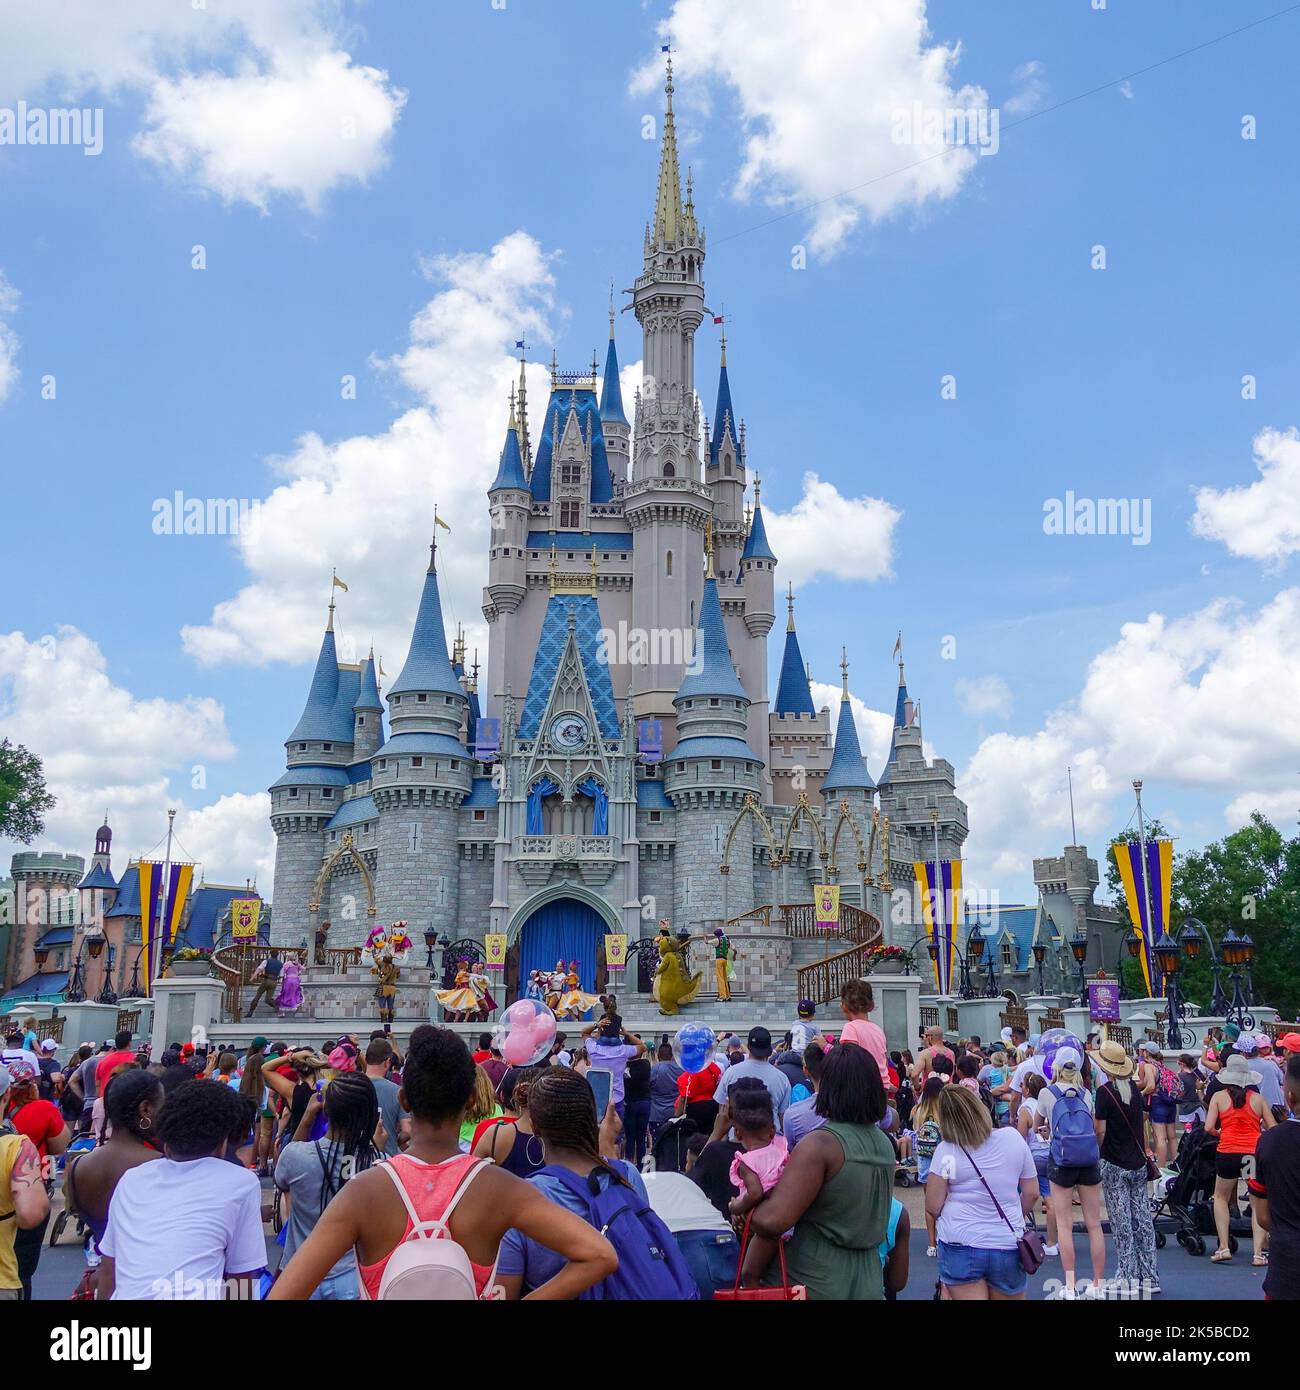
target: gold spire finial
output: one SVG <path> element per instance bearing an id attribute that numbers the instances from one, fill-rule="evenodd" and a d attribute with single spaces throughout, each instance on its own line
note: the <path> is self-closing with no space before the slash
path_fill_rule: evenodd
<path id="1" fill-rule="evenodd" d="M 671 54 L 667 61 L 666 98 L 660 167 L 654 224 L 654 241 L 663 244 L 677 244 L 683 220 L 680 176 L 672 100 L 674 91 Z"/>
<path id="2" fill-rule="evenodd" d="M 842 659 L 840 664 L 842 673 L 842 701 L 849 701 L 848 673 L 849 665 L 847 659 L 847 653 L 846 648 L 842 648 Z"/>
<path id="3" fill-rule="evenodd" d="M 556 545 L 552 543 L 550 551 L 548 570 L 549 584 L 550 593 L 554 594 L 556 590 L 557 572 L 557 562 Z"/>
<path id="4" fill-rule="evenodd" d="M 509 395 L 509 411 L 508 430 L 515 431 L 518 429 L 516 416 L 516 396 L 514 387 L 512 383 Z"/>
<path id="5" fill-rule="evenodd" d="M 787 632 L 795 632 L 794 611 L 794 604 L 793 585 L 791 580 L 788 586 L 788 594 L 787 598 L 788 608 L 788 613 Z"/>
<path id="6" fill-rule="evenodd" d="M 706 572 L 706 579 L 715 579 L 714 566 L 713 520 L 711 514 L 706 518 L 705 533 L 705 545 L 707 565 Z"/>
<path id="7" fill-rule="evenodd" d="M 754 490 L 755 494 L 754 501 L 755 510 L 761 505 L 761 477 L 756 475 L 754 482 Z"/>
<path id="8" fill-rule="evenodd" d="M 597 544 L 593 541 L 590 560 L 591 580 L 593 591 L 597 584 L 598 569 L 597 556 Z"/>

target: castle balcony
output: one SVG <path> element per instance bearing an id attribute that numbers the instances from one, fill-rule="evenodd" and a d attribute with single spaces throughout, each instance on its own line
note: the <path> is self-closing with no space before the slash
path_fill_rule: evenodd
<path id="1" fill-rule="evenodd" d="M 606 883 L 616 867 L 621 841 L 613 835 L 558 834 L 554 835 L 527 835 L 520 837 L 512 861 L 526 883 L 532 888 L 541 888 L 558 871 L 561 875 L 576 870 L 586 885 L 594 887 Z"/>

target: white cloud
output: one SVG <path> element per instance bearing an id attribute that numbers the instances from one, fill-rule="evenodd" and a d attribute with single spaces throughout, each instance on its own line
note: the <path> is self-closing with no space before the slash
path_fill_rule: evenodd
<path id="1" fill-rule="evenodd" d="M 899 113 L 910 115 L 918 102 L 925 110 L 967 110 L 987 107 L 987 94 L 977 85 L 952 85 L 961 47 L 932 41 L 924 0 L 801 0 L 678 0 L 659 30 L 672 44 L 684 101 L 692 100 L 691 84 L 721 83 L 734 95 L 745 134 L 743 160 L 735 188 L 740 199 L 756 197 L 784 210 L 808 204 L 812 250 L 832 254 L 864 216 L 873 221 L 954 196 L 978 159 L 974 149 L 954 147 L 945 155 L 942 137 L 919 131 L 915 142 L 897 143 Z M 662 84 L 662 69 L 657 60 L 635 75 L 633 91 L 649 94 Z"/>
<path id="2" fill-rule="evenodd" d="M 1002 733 L 984 739 L 957 781 L 960 793 L 969 802 L 972 833 L 966 849 L 980 882 L 1027 884 L 1032 857 L 1058 851 L 1071 833 L 1065 767 L 1072 766 L 1078 835 L 1099 859 L 1127 817 L 1133 777 L 1144 778 L 1147 813 L 1170 821 L 1167 804 L 1172 790 L 1190 790 L 1224 797 L 1227 816 L 1295 797 L 1295 767 L 1300 764 L 1300 728 L 1293 716 L 1300 699 L 1300 590 L 1291 587 L 1254 612 L 1223 599 L 1175 621 L 1153 612 L 1145 621 L 1123 624 L 1119 640 L 1092 660 L 1080 696 L 1054 711 L 1039 730 L 1023 737 Z"/>
<path id="3" fill-rule="evenodd" d="M 19 339 L 7 320 L 18 308 L 19 294 L 0 270 L 0 404 L 2 404 L 16 383 L 19 375 L 17 361 Z"/>
<path id="4" fill-rule="evenodd" d="M 780 563 L 782 577 L 798 585 L 823 575 L 845 580 L 877 580 L 891 575 L 894 530 L 903 513 L 886 501 L 871 497 L 845 498 L 834 485 L 810 471 L 803 476 L 803 494 L 789 512 L 778 512 L 765 503 L 763 509 L 767 534 Z"/>
<path id="5" fill-rule="evenodd" d="M 1293 834 L 1300 815 L 1300 784 L 1293 780 L 1290 786 L 1268 791 L 1247 791 L 1234 798 L 1225 809 L 1224 820 L 1232 830 L 1246 824 L 1253 813 L 1257 811 L 1265 816 L 1287 836 Z"/>
<path id="6" fill-rule="evenodd" d="M 996 674 L 971 678 L 961 677 L 956 680 L 954 689 L 960 705 L 965 712 L 977 718 L 991 715 L 1009 717 L 1013 703 L 1013 694 L 1006 680 Z"/>
<path id="7" fill-rule="evenodd" d="M 58 6 L 33 6 L 17 0 L 0 0 L 0 22 L 7 39 L 0 61 L 0 102 L 48 97 L 64 102 L 145 98 L 144 125 L 132 142 L 138 154 L 231 201 L 243 200 L 263 209 L 277 194 L 296 198 L 315 211 L 326 193 L 348 182 L 365 182 L 386 163 L 389 138 L 404 106 L 405 93 L 391 84 L 385 72 L 352 62 L 342 3 L 319 7 L 306 0 L 224 0 L 220 5 L 194 6 L 170 0 L 124 0 L 107 6 L 98 0 L 65 0 Z"/>
<path id="8" fill-rule="evenodd" d="M 1221 541 L 1231 553 L 1278 566 L 1300 548 L 1300 431 L 1293 427 L 1287 430 L 1265 429 L 1253 439 L 1254 462 L 1261 477 L 1248 485 L 1220 490 L 1204 486 L 1196 492 L 1196 510 L 1191 523 L 1193 531 L 1202 538 Z"/>
<path id="9" fill-rule="evenodd" d="M 371 639 L 395 678 L 406 652 L 427 558 L 434 503 L 453 529 L 439 534 L 439 572 L 445 619 L 465 622 L 469 643 L 486 662 L 486 627 L 480 618 L 489 522 L 486 494 L 496 472 L 507 421 L 509 391 L 519 367 L 506 348 L 520 335 L 544 341 L 554 285 L 548 257 L 530 236 L 516 231 L 484 254 L 468 253 L 431 261 L 426 271 L 441 287 L 411 322 L 409 347 L 378 365 L 396 372 L 425 402 L 399 416 L 385 432 L 327 443 L 314 434 L 303 437 L 291 455 L 272 462 L 286 480 L 266 500 L 236 542 L 252 582 L 216 606 L 208 624 L 183 629 L 184 647 L 204 664 L 308 660 L 319 648 L 331 565 L 336 566 L 351 590 L 341 597 L 336 622 L 342 649 L 364 655 Z M 536 442 L 549 383 L 545 369 L 534 365 L 529 374 L 531 430 Z"/>
<path id="10" fill-rule="evenodd" d="M 1038 60 L 1029 60 L 1018 67 L 1012 74 L 1012 80 L 1019 85 L 1019 90 L 1000 104 L 1003 113 L 1018 117 L 1037 111 L 1042 105 L 1047 89 L 1043 64 Z"/>
<path id="11" fill-rule="evenodd" d="M 850 705 L 862 750 L 872 776 L 877 780 L 884 769 L 891 745 L 893 726 L 893 714 L 870 708 L 858 697 L 850 692 Z M 810 686 L 814 707 L 819 710 L 827 705 L 831 713 L 831 731 L 834 738 L 839 716 L 842 694 L 842 686 L 813 681 Z"/>
<path id="12" fill-rule="evenodd" d="M 167 808 L 178 808 L 177 833 L 185 848 L 202 859 L 207 877 L 240 880 L 247 873 L 269 869 L 271 840 L 266 797 L 228 796 L 204 808 L 191 788 L 195 768 L 230 758 L 234 753 L 221 705 L 211 698 L 141 698 L 111 680 L 105 655 L 93 640 L 74 627 L 61 627 L 56 633 L 29 641 L 20 631 L 0 635 L 0 732 L 43 758 L 47 785 L 58 801 L 47 816 L 40 847 L 89 855 L 100 816 L 107 807 L 114 832 L 114 869 L 120 873 L 130 856 L 150 852 L 165 832 Z"/>

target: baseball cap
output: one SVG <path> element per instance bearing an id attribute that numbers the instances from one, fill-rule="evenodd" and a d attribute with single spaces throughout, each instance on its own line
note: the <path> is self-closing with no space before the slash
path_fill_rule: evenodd
<path id="1" fill-rule="evenodd" d="M 1300 1033 L 1291 1032 L 1285 1035 L 1277 1041 L 1276 1045 L 1290 1052 L 1300 1052 Z"/>
<path id="2" fill-rule="evenodd" d="M 54 1053 L 58 1047 L 58 1042 L 53 1038 L 46 1037 L 39 1045 L 40 1051 L 46 1053 Z"/>
<path id="3" fill-rule="evenodd" d="M 5 1064 L 10 1083 L 17 1085 L 23 1085 L 35 1079 L 38 1073 L 31 1063 L 21 1058 L 17 1058 Z"/>
<path id="4" fill-rule="evenodd" d="M 813 1001 L 808 999 L 802 999 L 798 1002 L 797 1009 L 797 1013 L 801 1016 L 805 1015 L 812 1016 L 815 1012 L 815 1005 Z"/>
<path id="5" fill-rule="evenodd" d="M 772 1040 L 769 1030 L 761 1026 L 754 1026 L 749 1032 L 747 1039 L 747 1045 L 749 1049 L 757 1051 L 770 1051 L 772 1047 Z"/>
<path id="6" fill-rule="evenodd" d="M 258 1035 L 251 1040 L 250 1047 L 250 1051 L 258 1051 L 265 1050 L 268 1045 L 268 1039 L 262 1035 Z"/>
<path id="7" fill-rule="evenodd" d="M 1063 1072 L 1077 1071 L 1081 1064 L 1082 1059 L 1078 1051 L 1071 1047 L 1064 1047 L 1057 1050 L 1054 1056 L 1052 1067 L 1053 1077 L 1060 1076 Z"/>

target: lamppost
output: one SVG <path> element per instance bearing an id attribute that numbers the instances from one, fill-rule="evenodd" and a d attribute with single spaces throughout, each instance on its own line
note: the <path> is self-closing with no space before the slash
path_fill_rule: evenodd
<path id="1" fill-rule="evenodd" d="M 119 1003 L 119 997 L 113 987 L 113 972 L 116 960 L 116 947 L 109 943 L 104 985 L 96 1001 L 104 1004 L 113 1005 Z M 92 942 L 91 951 L 93 957 L 99 953 Z M 98 949 L 102 949 L 102 940 Z"/>
<path id="2" fill-rule="evenodd" d="M 143 945 L 133 964 L 131 980 L 128 986 L 127 992 L 130 997 L 139 997 L 141 993 L 141 988 L 139 972 L 143 951 Z"/>
<path id="3" fill-rule="evenodd" d="M 424 930 L 423 937 L 427 948 L 426 967 L 432 975 L 434 968 L 433 951 L 438 942 L 438 932 L 432 928 Z"/>
<path id="4" fill-rule="evenodd" d="M 1190 960 L 1198 958 L 1203 948 L 1208 949 L 1212 981 L 1212 995 L 1209 1008 L 1212 1015 L 1227 1015 L 1229 1007 L 1229 1000 L 1223 989 L 1221 962 L 1215 949 L 1212 935 L 1204 923 L 1194 917 L 1188 917 L 1179 932 L 1179 939 Z"/>
<path id="5" fill-rule="evenodd" d="M 1164 995 L 1167 1007 L 1167 1045 L 1173 1049 L 1180 1049 L 1187 1041 L 1179 1025 L 1187 1014 L 1187 1007 L 1180 993 L 1178 979 L 1181 951 L 1179 944 L 1167 931 L 1163 931 L 1152 948 L 1155 959 L 1162 976 Z"/>
<path id="6" fill-rule="evenodd" d="M 984 951 L 985 941 L 978 933 L 972 934 L 967 913 L 965 949 L 959 959 L 961 974 L 961 984 L 959 990 L 959 997 L 967 1001 L 979 996 L 973 982 L 973 973 L 977 970 Z"/>
<path id="7" fill-rule="evenodd" d="M 1042 941 L 1033 943 L 1031 949 L 1037 972 L 1038 995 L 1042 996 L 1045 992 L 1044 969 L 1047 946 Z"/>
<path id="8" fill-rule="evenodd" d="M 1226 1014 L 1228 1021 L 1233 1022 L 1243 1031 L 1253 1030 L 1255 1026 L 1254 1016 L 1247 1010 L 1251 1000 L 1242 992 L 1242 970 L 1244 966 L 1248 973 L 1255 954 L 1255 946 L 1251 937 L 1245 933 L 1239 934 L 1230 927 L 1222 939 L 1222 954 L 1224 962 L 1230 967 L 1232 992 Z"/>
<path id="9" fill-rule="evenodd" d="M 991 998 L 999 998 L 1000 992 L 996 969 L 997 953 L 990 943 L 986 958 L 986 980 L 984 992 L 984 997 Z"/>
<path id="10" fill-rule="evenodd" d="M 1124 942 L 1128 954 L 1131 959 L 1138 959 L 1141 955 L 1143 943 L 1141 938 L 1134 932 L 1126 935 Z M 1119 979 L 1119 993 L 1121 999 L 1129 999 L 1122 962 L 1118 962 L 1117 967 L 1117 972 Z"/>
<path id="11" fill-rule="evenodd" d="M 1080 1007 L 1086 1007 L 1088 1003 L 1087 994 L 1087 986 L 1084 966 L 1088 948 L 1088 938 L 1085 932 L 1080 931 L 1070 940 L 1070 947 L 1077 966 L 1079 986 L 1079 992 L 1078 1003 Z"/>

